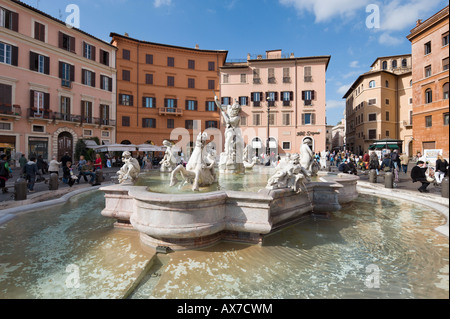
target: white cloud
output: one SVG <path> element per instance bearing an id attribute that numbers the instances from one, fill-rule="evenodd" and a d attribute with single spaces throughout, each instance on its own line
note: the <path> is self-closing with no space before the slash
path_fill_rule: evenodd
<path id="1" fill-rule="evenodd" d="M 383 45 L 391 46 L 395 46 L 400 44 L 404 41 L 405 41 L 404 37 L 395 37 L 390 35 L 390 34 L 386 32 L 382 34 L 381 34 L 379 38 L 379 43 Z"/>
<path id="2" fill-rule="evenodd" d="M 336 16 L 344 17 L 344 18 L 353 16 L 355 12 L 361 9 L 366 7 L 370 0 L 353 1 L 355 0 L 278 0 L 282 5 L 289 6 L 294 6 L 300 14 L 306 11 L 314 14 L 316 19 L 317 23 L 321 22 L 325 22 L 330 19 Z"/>
<path id="3" fill-rule="evenodd" d="M 349 85 L 343 85 L 338 88 L 337 91 L 338 94 L 343 95 L 346 93 L 347 93 L 347 92 L 351 86 L 351 84 L 347 84 Z"/>
<path id="4" fill-rule="evenodd" d="M 328 100 L 326 103 L 327 110 L 328 109 L 344 109 L 345 107 L 345 100 Z"/>
<path id="5" fill-rule="evenodd" d="M 173 0 L 154 0 L 154 7 L 158 8 L 162 6 L 167 5 L 167 6 L 171 5 L 172 1 Z"/>
<path id="6" fill-rule="evenodd" d="M 359 68 L 359 61 L 353 61 L 350 63 L 350 67 L 353 68 Z"/>

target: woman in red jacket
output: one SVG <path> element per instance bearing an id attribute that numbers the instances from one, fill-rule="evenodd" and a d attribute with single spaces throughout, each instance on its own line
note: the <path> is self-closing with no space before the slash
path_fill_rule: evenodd
<path id="1" fill-rule="evenodd" d="M 96 159 L 94 165 L 94 171 L 96 171 L 98 169 L 102 170 L 102 160 L 100 156 L 100 154 L 96 154 Z"/>

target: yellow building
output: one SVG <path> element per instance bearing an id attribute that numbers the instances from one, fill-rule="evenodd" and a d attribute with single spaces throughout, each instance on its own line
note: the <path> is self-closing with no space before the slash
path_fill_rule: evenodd
<path id="1" fill-rule="evenodd" d="M 365 153 L 373 143 L 379 140 L 390 139 L 399 140 L 402 147 L 401 152 L 413 153 L 409 147 L 412 137 L 412 93 L 411 54 L 377 58 L 371 66 L 371 70 L 358 77 L 343 98 L 346 99 L 346 149 L 359 155 Z"/>

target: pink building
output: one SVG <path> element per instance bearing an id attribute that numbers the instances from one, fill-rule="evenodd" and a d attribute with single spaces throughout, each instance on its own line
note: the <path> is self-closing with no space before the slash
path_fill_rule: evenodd
<path id="1" fill-rule="evenodd" d="M 292 54 L 288 56 L 283 56 L 281 50 L 266 51 L 266 57 L 260 56 L 253 58 L 249 55 L 246 62 L 227 63 L 221 69 L 221 88 L 222 104 L 232 103 L 237 98 L 242 108 L 242 120 L 241 125 L 245 143 L 251 146 L 255 155 L 265 154 L 268 137 L 271 136 L 269 145 L 271 153 L 285 154 L 290 153 L 298 153 L 305 137 L 310 137 L 314 140 L 313 151 L 318 152 L 326 150 L 326 139 L 327 135 L 326 122 L 326 72 L 331 56 L 301 57 L 297 58 Z M 269 135 L 266 130 L 269 126 Z"/>
<path id="2" fill-rule="evenodd" d="M 74 156 L 75 146 L 78 140 L 97 137 L 101 143 L 115 143 L 116 87 L 116 48 L 108 43 L 94 37 L 78 29 L 69 27 L 63 22 L 19 1 L 11 0 L 0 0 L 0 152 L 9 154 L 17 160 L 16 154 L 21 153 L 28 157 L 42 155 L 46 160 L 55 155 L 59 158 L 66 152 Z"/>

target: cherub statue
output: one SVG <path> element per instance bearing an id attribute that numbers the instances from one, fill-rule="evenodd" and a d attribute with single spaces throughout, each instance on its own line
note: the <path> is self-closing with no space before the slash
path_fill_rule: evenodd
<path id="1" fill-rule="evenodd" d="M 125 151 L 122 155 L 122 160 L 124 164 L 120 170 L 117 173 L 119 179 L 119 183 L 123 184 L 124 182 L 132 183 L 134 184 L 138 178 L 138 177 L 140 173 L 140 167 L 139 163 L 136 159 L 132 157 L 130 152 L 129 151 Z"/>

